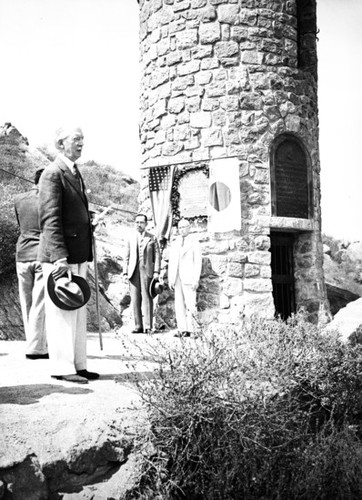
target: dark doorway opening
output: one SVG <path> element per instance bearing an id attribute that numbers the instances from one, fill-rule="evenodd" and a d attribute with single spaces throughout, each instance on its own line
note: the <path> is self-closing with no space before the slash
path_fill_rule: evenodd
<path id="1" fill-rule="evenodd" d="M 275 310 L 275 315 L 285 320 L 291 316 L 295 311 L 295 295 L 294 272 L 293 250 L 294 242 L 294 233 L 272 232 L 270 236 L 271 240 L 271 260 L 272 276 L 273 294 Z"/>

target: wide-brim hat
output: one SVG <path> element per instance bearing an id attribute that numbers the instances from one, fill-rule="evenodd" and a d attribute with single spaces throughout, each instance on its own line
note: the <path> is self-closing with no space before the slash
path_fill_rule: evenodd
<path id="1" fill-rule="evenodd" d="M 162 293 L 164 288 L 162 284 L 160 283 L 158 278 L 156 277 L 154 277 L 151 282 L 149 288 L 149 293 L 152 298 L 155 298 L 157 295 Z"/>
<path id="2" fill-rule="evenodd" d="M 89 300 L 91 293 L 90 288 L 86 280 L 82 277 L 73 273 L 54 280 L 52 273 L 48 276 L 47 287 L 49 295 L 54 304 L 61 309 L 66 310 L 75 310 L 85 305 Z"/>

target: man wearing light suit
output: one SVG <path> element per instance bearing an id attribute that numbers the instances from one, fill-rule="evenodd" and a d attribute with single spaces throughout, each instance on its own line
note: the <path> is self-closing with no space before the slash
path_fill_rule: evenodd
<path id="1" fill-rule="evenodd" d="M 38 249 L 40 236 L 40 232 L 38 210 L 38 182 L 45 167 L 41 167 L 36 170 L 34 181 L 35 185 L 31 190 L 16 196 L 14 200 L 15 212 L 20 229 L 20 233 L 16 247 L 16 266 L 19 289 L 19 296 L 22 313 L 26 342 L 26 358 L 34 360 L 37 359 L 48 359 L 48 353 L 45 324 L 44 287 L 42 266 L 38 259 Z"/>
<path id="2" fill-rule="evenodd" d="M 75 164 L 82 152 L 84 137 L 81 129 L 77 127 L 59 128 L 56 133 L 55 144 L 59 153 L 53 164 L 46 168 L 41 177 L 39 191 L 39 213 L 41 232 L 38 258 L 42 263 L 45 284 L 51 272 L 55 281 L 71 272 L 86 279 L 87 271 L 87 261 L 92 261 L 92 225 L 83 180 Z M 52 377 L 66 381 L 84 384 L 100 375 L 87 371 L 86 347 L 86 305 L 74 310 L 65 310 L 55 305 L 50 297 L 46 286 L 45 287 L 45 306 L 48 347 Z"/>
<path id="3" fill-rule="evenodd" d="M 156 239 L 150 232 L 146 231 L 147 221 L 147 216 L 143 214 L 138 214 L 135 219 L 136 229 L 132 234 L 127 243 L 125 259 L 124 274 L 129 280 L 130 292 L 133 308 L 135 328 L 131 333 L 151 333 L 153 320 L 153 300 L 150 294 L 150 285 L 153 278 L 158 278 L 160 270 L 160 253 L 158 244 Z"/>
<path id="4" fill-rule="evenodd" d="M 194 235 L 190 234 L 190 225 L 187 219 L 181 219 L 178 225 L 179 235 L 170 246 L 168 273 L 168 280 L 170 288 L 175 290 L 175 309 L 178 332 L 174 336 L 181 337 L 189 337 L 195 331 L 194 324 L 197 313 L 196 302 L 196 293 L 200 278 L 202 265 L 202 256 L 201 247 L 198 240 Z"/>

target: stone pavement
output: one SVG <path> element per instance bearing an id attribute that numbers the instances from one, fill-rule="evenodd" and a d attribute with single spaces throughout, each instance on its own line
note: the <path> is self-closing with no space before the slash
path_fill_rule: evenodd
<path id="1" fill-rule="evenodd" d="M 126 491 L 134 479 L 135 471 L 123 466 L 131 461 L 134 440 L 141 426 L 146 425 L 146 420 L 135 384 L 135 380 L 153 375 L 155 366 L 150 351 L 157 351 L 158 342 L 173 342 L 173 331 L 150 336 L 125 333 L 108 333 L 103 335 L 103 351 L 100 351 L 98 334 L 88 334 L 88 370 L 100 372 L 100 379 L 83 385 L 60 381 L 50 377 L 50 360 L 26 360 L 24 353 L 25 343 L 21 341 L 0 341 L 0 500 L 6 489 L 12 493 L 12 498 L 23 500 L 58 498 L 90 498 L 102 500 L 113 496 L 107 490 L 100 493 L 107 480 L 117 492 Z M 91 485 L 91 494 L 86 494 L 86 485 Z"/>

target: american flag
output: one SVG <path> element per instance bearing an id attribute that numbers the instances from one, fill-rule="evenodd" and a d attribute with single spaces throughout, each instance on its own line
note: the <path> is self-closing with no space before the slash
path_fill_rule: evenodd
<path id="1" fill-rule="evenodd" d="M 151 167 L 149 171 L 149 188 L 152 208 L 156 231 L 156 236 L 159 241 L 169 238 L 172 225 L 171 193 L 175 167 L 173 166 L 163 166 L 161 167 Z"/>

